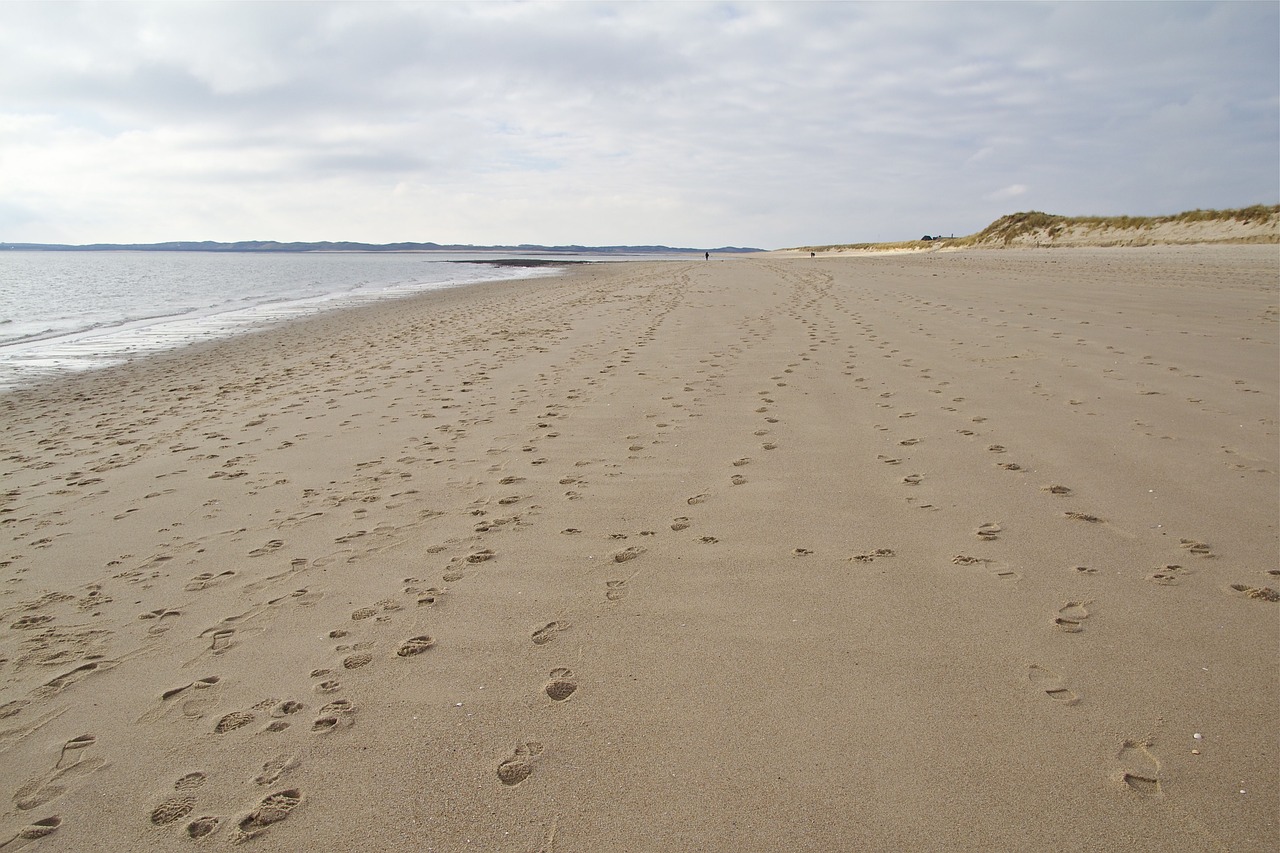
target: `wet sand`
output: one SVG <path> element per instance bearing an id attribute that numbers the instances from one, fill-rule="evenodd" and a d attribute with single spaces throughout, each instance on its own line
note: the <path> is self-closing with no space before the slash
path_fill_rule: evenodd
<path id="1" fill-rule="evenodd" d="M 332 314 L 0 396 L 4 482 L 0 579 L 0 850 L 173 850 L 250 841 L 254 850 L 524 851 L 961 850 L 1269 850 L 1279 845 L 1278 562 L 1279 256 L 1274 246 L 965 251 L 900 257 L 770 258 L 588 266 L 554 278 L 482 285 Z"/>

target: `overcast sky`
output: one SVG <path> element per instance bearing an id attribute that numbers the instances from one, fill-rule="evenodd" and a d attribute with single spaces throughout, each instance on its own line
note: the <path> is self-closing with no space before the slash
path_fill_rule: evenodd
<path id="1" fill-rule="evenodd" d="M 250 239 L 539 243 L 787 246 L 973 233 L 1004 213 L 1034 209 L 1063 214 L 1155 214 L 1280 202 L 1280 3 L 679 3 L 607 4 L 0 3 L 0 241 L 87 243 Z"/>

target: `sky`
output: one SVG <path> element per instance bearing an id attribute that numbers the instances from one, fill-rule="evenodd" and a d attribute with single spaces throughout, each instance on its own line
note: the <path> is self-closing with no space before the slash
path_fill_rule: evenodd
<path id="1" fill-rule="evenodd" d="M 974 233 L 1004 214 L 1031 209 L 1066 215 L 1152 215 L 1280 202 L 1280 3 L 913 3 L 102 3 L 0 2 L 0 241 L 73 243 L 243 240 L 788 247 Z"/>

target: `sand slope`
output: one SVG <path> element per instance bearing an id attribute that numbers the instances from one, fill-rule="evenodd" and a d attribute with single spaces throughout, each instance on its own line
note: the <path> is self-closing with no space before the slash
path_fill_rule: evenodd
<path id="1" fill-rule="evenodd" d="M 1279 843 L 1278 604 L 1253 591 L 1277 587 L 1278 279 L 1276 247 L 1245 247 L 947 253 L 893 258 L 745 259 L 590 267 L 561 278 L 479 286 L 325 317 L 0 397 L 5 485 L 0 602 L 0 837 L 1 850 L 172 850 L 249 841 L 256 850 L 740 851 L 745 850 L 1271 850 Z"/>

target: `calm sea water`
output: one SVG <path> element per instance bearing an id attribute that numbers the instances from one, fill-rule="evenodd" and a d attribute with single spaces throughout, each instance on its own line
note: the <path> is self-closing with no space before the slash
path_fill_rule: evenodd
<path id="1" fill-rule="evenodd" d="M 423 291 L 493 281 L 555 274 L 557 268 L 521 268 L 449 262 L 476 256 L 366 253 L 238 254 L 143 252 L 46 252 L 0 251 L 0 389 L 9 389 L 46 376 L 116 364 L 146 353 L 251 330 L 303 315 Z"/>

